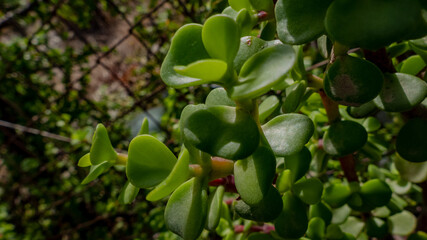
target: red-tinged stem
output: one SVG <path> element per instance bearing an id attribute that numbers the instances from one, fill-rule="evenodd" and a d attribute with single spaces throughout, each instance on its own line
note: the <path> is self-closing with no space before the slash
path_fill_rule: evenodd
<path id="1" fill-rule="evenodd" d="M 225 190 L 225 191 L 235 193 L 237 193 L 237 191 L 234 180 L 234 176 L 232 175 L 230 175 L 224 178 L 221 178 L 213 180 L 209 182 L 209 186 L 220 186 L 220 185 L 224 186 Z"/>
<path id="2" fill-rule="evenodd" d="M 333 123 L 339 121 L 341 118 L 339 111 L 338 103 L 335 102 L 328 97 L 325 93 L 323 89 L 319 90 L 319 92 L 322 100 L 322 102 L 325 108 L 329 122 L 329 123 Z"/>
<path id="3" fill-rule="evenodd" d="M 265 224 L 261 226 L 259 226 L 255 225 L 250 227 L 249 232 L 259 232 L 263 233 L 268 234 L 272 231 L 275 231 L 275 227 L 273 225 Z M 234 232 L 237 233 L 242 233 L 244 230 L 244 225 L 237 225 L 235 226 L 234 227 Z"/>
<path id="4" fill-rule="evenodd" d="M 358 177 L 355 168 L 355 160 L 352 154 L 351 154 L 344 156 L 339 158 L 339 159 L 341 166 L 341 167 L 344 172 L 345 177 L 347 178 L 348 182 L 358 182 Z"/>

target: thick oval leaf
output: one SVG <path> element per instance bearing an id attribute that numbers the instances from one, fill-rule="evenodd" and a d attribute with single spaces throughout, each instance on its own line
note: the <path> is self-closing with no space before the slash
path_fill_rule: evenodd
<path id="1" fill-rule="evenodd" d="M 365 119 L 362 124 L 364 128 L 365 128 L 367 132 L 372 133 L 370 132 L 374 132 L 381 128 L 381 123 L 377 118 L 370 116 Z"/>
<path id="2" fill-rule="evenodd" d="M 296 112 L 304 96 L 305 92 L 307 88 L 307 84 L 306 81 L 299 81 L 286 88 L 286 96 L 283 102 L 282 107 L 282 111 L 285 113 L 289 113 Z"/>
<path id="3" fill-rule="evenodd" d="M 300 152 L 303 148 L 305 144 L 309 141 L 314 132 L 314 125 L 310 118 L 304 115 L 300 114 L 285 114 L 276 117 L 269 121 L 269 122 L 262 126 L 262 128 L 267 139 L 276 156 L 288 156 Z"/>
<path id="4" fill-rule="evenodd" d="M 353 153 L 363 147 L 367 140 L 367 133 L 364 127 L 357 123 L 352 121 L 345 120 L 331 124 L 329 128 L 325 134 L 323 139 L 324 147 L 325 152 L 331 155 L 336 156 L 342 156 Z"/>
<path id="5" fill-rule="evenodd" d="M 305 233 L 307 229 L 308 225 L 308 220 L 306 211 L 306 206 L 301 200 L 296 197 L 290 192 L 286 192 L 283 196 L 283 209 L 281 213 L 274 223 L 276 231 L 281 237 L 286 238 L 297 238 L 302 237 Z"/>
<path id="6" fill-rule="evenodd" d="M 248 9 L 248 10 L 252 8 L 251 5 L 250 0 L 228 0 L 229 5 L 236 11 L 238 11 L 242 9 Z"/>
<path id="7" fill-rule="evenodd" d="M 323 199 L 327 204 L 333 208 L 338 208 L 344 205 L 349 200 L 351 196 L 351 192 L 349 187 L 345 185 L 339 184 L 332 184 L 325 188 L 323 195 Z"/>
<path id="8" fill-rule="evenodd" d="M 239 49 L 236 56 L 234 60 L 234 67 L 237 73 L 239 73 L 243 65 L 249 58 L 255 54 L 268 46 L 267 42 L 257 37 L 253 36 L 245 36 L 240 39 L 240 44 Z"/>
<path id="9" fill-rule="evenodd" d="M 350 47 L 360 47 L 370 49 L 377 49 L 381 47 L 386 46 L 394 42 L 404 40 L 410 38 L 414 31 L 416 31 L 420 24 L 423 24 L 421 20 L 421 7 L 418 0 L 374 0 L 360 0 L 356 1 L 348 0 L 338 0 L 333 2 L 328 9 L 325 20 L 325 26 L 327 31 L 332 39 Z"/>
<path id="10" fill-rule="evenodd" d="M 400 130 L 396 140 L 396 150 L 400 156 L 409 161 L 414 162 L 423 162 L 427 161 L 427 140 L 426 136 L 427 130 L 427 120 L 418 118 L 409 120 Z"/>
<path id="11" fill-rule="evenodd" d="M 107 161 L 106 161 L 97 165 L 93 165 L 90 167 L 90 171 L 89 173 L 81 183 L 81 184 L 85 185 L 94 180 L 103 173 L 107 170 L 114 165 L 114 163 Z"/>
<path id="12" fill-rule="evenodd" d="M 265 93 L 270 90 L 272 86 L 273 86 L 283 79 L 286 74 L 291 68 L 295 61 L 295 53 L 292 47 L 282 44 L 270 46 L 264 49 L 255 54 L 244 63 L 240 72 L 238 82 L 231 89 L 231 99 L 242 99 L 255 98 Z"/>
<path id="13" fill-rule="evenodd" d="M 205 60 L 200 60 L 192 63 L 186 66 L 174 66 L 173 68 L 177 73 L 189 77 L 203 80 L 199 84 L 210 82 L 219 82 L 223 77 L 227 71 L 227 63 L 223 61 L 215 59 L 203 59 Z"/>
<path id="14" fill-rule="evenodd" d="M 129 204 L 134 201 L 140 189 L 134 186 L 128 181 L 127 181 L 122 189 L 120 194 L 119 197 L 119 202 L 122 204 Z"/>
<path id="15" fill-rule="evenodd" d="M 163 81 L 170 87 L 179 88 L 198 85 L 204 82 L 203 79 L 184 76 L 178 73 L 174 69 L 175 66 L 186 66 L 199 60 L 211 58 L 205 49 L 202 39 L 202 26 L 198 24 L 187 24 L 180 28 L 175 34 L 172 40 L 170 49 L 163 62 L 160 73 Z"/>
<path id="16" fill-rule="evenodd" d="M 377 108 L 374 102 L 372 101 L 369 102 L 361 105 L 362 106 L 354 107 L 350 107 L 352 106 L 347 107 L 347 112 L 351 117 L 356 118 L 363 118 L 377 110 Z"/>
<path id="17" fill-rule="evenodd" d="M 389 202 L 391 198 L 392 192 L 389 186 L 384 182 L 378 179 L 373 179 L 364 183 L 361 188 L 359 193 L 362 199 L 364 205 L 371 210 L 377 207 L 380 207 L 385 205 Z"/>
<path id="18" fill-rule="evenodd" d="M 265 99 L 259 106 L 258 113 L 259 111 L 259 120 L 261 123 L 265 121 L 266 117 L 267 118 L 278 108 L 279 104 L 279 100 L 276 96 L 272 95 Z"/>
<path id="19" fill-rule="evenodd" d="M 397 155 L 393 158 L 397 171 L 398 169 L 401 178 L 411 182 L 418 183 L 419 183 L 423 182 L 427 180 L 427 162 L 410 162 L 404 159 Z"/>
<path id="20" fill-rule="evenodd" d="M 351 216 L 347 218 L 347 219 L 344 223 L 340 225 L 341 230 L 345 233 L 349 234 L 355 239 L 356 236 L 357 238 L 364 228 L 365 224 L 362 220 L 356 217 Z"/>
<path id="21" fill-rule="evenodd" d="M 394 74 L 385 74 L 385 79 L 384 86 L 379 96 L 374 99 L 375 104 L 381 109 L 390 112 L 400 112 L 409 110 L 423 101 L 427 95 L 427 83 L 417 77 L 411 75 L 400 73 Z"/>
<path id="22" fill-rule="evenodd" d="M 242 200 L 249 205 L 256 205 L 260 203 L 269 190 L 275 176 L 276 162 L 275 156 L 269 147 L 260 145 L 257 149 L 251 156 L 246 159 L 236 161 L 234 166 L 235 186 Z"/>
<path id="23" fill-rule="evenodd" d="M 200 179 L 192 178 L 180 186 L 171 196 L 166 206 L 164 217 L 167 228 L 185 239 L 194 240 L 198 238 L 203 229 L 206 217 L 207 204 L 207 196 L 206 189 L 203 187 Z"/>
<path id="24" fill-rule="evenodd" d="M 278 175 L 276 182 L 276 187 L 280 193 L 283 193 L 289 191 L 287 190 L 291 190 L 293 183 L 292 179 L 292 175 L 291 170 L 287 169 Z"/>
<path id="25" fill-rule="evenodd" d="M 220 59 L 228 63 L 232 63 L 237 53 L 239 46 L 239 42 L 240 38 L 239 29 L 237 23 L 230 17 L 226 15 L 216 15 L 209 18 L 204 24 L 202 32 L 202 39 L 206 50 L 212 58 Z"/>
<path id="26" fill-rule="evenodd" d="M 189 179 L 190 173 L 189 166 L 190 158 L 188 150 L 184 149 L 179 156 L 177 161 L 169 175 L 149 193 L 145 198 L 149 201 L 157 201 L 169 195 L 178 187 L 183 183 Z"/>
<path id="27" fill-rule="evenodd" d="M 92 165 L 97 165 L 102 163 L 106 161 L 113 162 L 115 162 L 117 158 L 117 154 L 112 146 L 106 129 L 102 124 L 98 124 L 92 139 L 92 145 L 90 151 L 90 161 Z"/>
<path id="28" fill-rule="evenodd" d="M 318 37 L 324 33 L 324 19 L 329 5 L 331 4 L 332 0 L 325 0 L 321 1 L 313 0 L 278 0 L 275 9 L 275 13 L 277 21 L 277 29 L 278 37 L 282 42 L 295 45 L 303 44 L 316 39 Z"/>
<path id="29" fill-rule="evenodd" d="M 289 169 L 291 171 L 292 179 L 291 178 L 293 184 L 294 183 L 305 175 L 309 169 L 311 161 L 312 160 L 310 151 L 306 147 L 302 147 L 304 148 L 299 152 L 285 157 L 285 169 Z"/>
<path id="30" fill-rule="evenodd" d="M 214 106 L 208 107 L 200 108 L 192 112 L 184 121 L 182 130 L 185 140 L 192 144 L 197 148 L 212 155 L 234 160 L 242 159 L 247 157 L 255 151 L 259 143 L 259 131 L 257 125 L 251 116 L 246 112 L 233 107 L 223 106 Z"/>
<path id="31" fill-rule="evenodd" d="M 214 231 L 218 225 L 220 220 L 221 214 L 222 205 L 224 193 L 224 186 L 218 186 L 214 193 L 212 193 L 209 197 L 207 214 L 208 212 L 206 223 L 206 228 L 211 231 Z"/>
<path id="32" fill-rule="evenodd" d="M 426 63 L 423 61 L 422 57 L 418 55 L 414 55 L 409 57 L 405 60 L 402 62 L 402 65 L 399 72 L 408 74 L 413 75 L 417 75 L 420 71 L 426 67 Z"/>
<path id="33" fill-rule="evenodd" d="M 294 184 L 292 190 L 294 194 L 304 202 L 311 205 L 315 204 L 319 202 L 321 198 L 323 190 L 323 186 L 322 182 L 318 179 L 316 178 L 312 178 L 306 179 L 306 178 L 302 178 Z"/>
<path id="34" fill-rule="evenodd" d="M 149 135 L 141 135 L 134 138 L 131 142 L 129 146 L 128 159 L 126 169 L 126 174 L 130 182 L 135 186 L 139 188 L 147 188 L 155 186 L 164 180 L 171 172 L 177 160 L 171 151 L 161 142 L 154 137 Z"/>
<path id="35" fill-rule="evenodd" d="M 387 219 L 389 227 L 390 233 L 394 235 L 408 236 L 406 235 L 408 235 L 415 230 L 417 222 L 417 221 L 416 217 L 410 212 L 405 210 L 400 213 L 395 214 L 390 217 Z"/>
<path id="36" fill-rule="evenodd" d="M 317 204 L 313 205 L 310 206 L 309 213 L 309 217 L 310 219 L 315 218 L 319 218 L 323 219 L 326 226 L 330 224 L 332 219 L 332 213 L 331 209 L 327 205 L 322 202 L 318 202 Z"/>
<path id="37" fill-rule="evenodd" d="M 351 214 L 352 210 L 348 205 L 344 205 L 338 208 L 332 209 L 333 216 L 331 222 L 333 224 L 340 224 L 346 221 L 346 220 L 349 216 Z"/>
<path id="38" fill-rule="evenodd" d="M 210 92 L 209 93 L 205 101 L 206 106 L 214 106 L 219 105 L 230 106 L 234 107 L 236 105 L 235 102 L 228 97 L 227 92 L 224 88 L 217 88 L 215 89 L 214 89 Z"/>
<path id="39" fill-rule="evenodd" d="M 90 160 L 90 153 L 88 153 L 86 154 L 79 159 L 78 164 L 79 167 L 88 167 L 92 165 L 91 161 Z"/>
<path id="40" fill-rule="evenodd" d="M 326 230 L 326 225 L 323 219 L 318 217 L 317 217 L 310 219 L 310 220 L 308 224 L 307 235 L 311 240 L 320 240 L 324 239 L 324 237 Z"/>
<path id="41" fill-rule="evenodd" d="M 338 57 L 337 59 L 328 70 L 324 83 L 324 89 L 326 94 L 333 100 L 343 105 L 350 106 L 359 106 L 372 100 L 379 94 L 382 88 L 384 79 L 381 70 L 373 64 L 363 59 L 346 55 L 347 56 Z"/>
<path id="42" fill-rule="evenodd" d="M 283 202 L 281 196 L 276 188 L 270 185 L 270 189 L 264 197 L 261 202 L 255 205 L 249 205 L 242 200 L 238 201 L 235 207 L 236 212 L 238 213 L 240 217 L 250 220 L 262 222 L 269 222 L 277 218 L 281 211 L 277 211 L 283 208 Z"/>
<path id="43" fill-rule="evenodd" d="M 379 239 L 383 239 L 388 233 L 388 227 L 387 222 L 383 220 L 380 218 L 374 217 L 370 217 L 366 223 L 366 227 L 368 236 L 370 237 L 374 237 Z"/>

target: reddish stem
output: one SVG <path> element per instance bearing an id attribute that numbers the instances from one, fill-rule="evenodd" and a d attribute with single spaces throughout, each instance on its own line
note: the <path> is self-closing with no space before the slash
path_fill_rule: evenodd
<path id="1" fill-rule="evenodd" d="M 272 231 L 275 231 L 275 227 L 273 225 L 265 224 L 261 226 L 255 225 L 251 226 L 249 230 L 249 232 L 259 232 L 263 233 L 268 234 Z M 235 226 L 234 227 L 234 232 L 237 233 L 242 233 L 244 230 L 244 225 L 237 225 Z"/>
<path id="2" fill-rule="evenodd" d="M 213 180 L 209 182 L 209 186 L 220 186 L 220 185 L 224 186 L 225 190 L 225 191 L 235 193 L 237 193 L 237 190 L 235 186 L 234 177 L 233 175 L 230 175 L 224 178 L 220 178 Z"/>
<path id="3" fill-rule="evenodd" d="M 358 182 L 358 178 L 355 167 L 355 160 L 352 154 L 350 154 L 339 158 L 340 163 L 341 165 L 341 167 L 344 172 L 345 177 L 347 178 L 348 182 Z"/>

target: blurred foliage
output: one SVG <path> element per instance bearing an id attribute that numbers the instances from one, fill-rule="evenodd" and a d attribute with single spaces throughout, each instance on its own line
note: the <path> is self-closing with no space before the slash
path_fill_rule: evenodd
<path id="1" fill-rule="evenodd" d="M 159 239 L 172 239 L 166 231 L 163 221 L 164 204 L 160 202 L 154 205 L 143 200 L 147 192 L 140 192 L 136 202 L 130 205 L 120 205 L 117 201 L 121 186 L 125 183 L 123 168 L 116 167 L 110 174 L 86 186 L 79 185 L 87 170 L 77 168 L 77 161 L 89 148 L 94 128 L 98 122 L 106 123 L 113 145 L 120 150 L 126 148 L 130 139 L 129 122 L 135 117 L 134 112 L 144 111 L 157 106 L 164 106 L 165 112 L 161 118 L 150 118 L 160 130 L 159 134 L 171 139 L 165 144 L 177 150 L 174 140 L 177 120 L 182 108 L 189 102 L 201 102 L 208 89 L 203 88 L 179 90 L 167 90 L 159 78 L 159 66 L 167 51 L 172 34 L 185 22 L 203 22 L 206 17 L 222 9 L 225 1 L 195 0 L 166 1 L 154 0 L 102 0 L 98 1 L 70 0 L 7 0 L 0 3 L 0 120 L 67 137 L 65 141 L 0 126 L 0 239 L 152 239 L 154 235 Z"/>

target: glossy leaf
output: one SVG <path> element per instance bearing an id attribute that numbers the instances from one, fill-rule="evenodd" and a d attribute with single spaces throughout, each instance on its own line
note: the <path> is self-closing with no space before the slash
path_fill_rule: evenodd
<path id="1" fill-rule="evenodd" d="M 333 2 L 328 9 L 325 20 L 325 26 L 327 31 L 332 39 L 350 47 L 359 47 L 373 50 L 388 45 L 393 42 L 404 40 L 412 37 L 412 36 L 422 22 L 421 17 L 421 6 L 417 0 L 376 0 L 373 2 L 370 0 L 360 0 L 356 1 L 348 0 L 338 0 Z"/>
<path id="2" fill-rule="evenodd" d="M 303 148 L 305 144 L 309 141 L 314 132 L 314 125 L 310 118 L 304 115 L 298 114 L 285 114 L 276 117 L 269 121 L 269 122 L 262 126 L 262 128 L 267 139 L 276 156 L 288 156 L 300 152 Z"/>
<path id="3" fill-rule="evenodd" d="M 426 63 L 423 60 L 419 55 L 409 56 L 404 62 L 403 60 L 402 65 L 399 72 L 412 75 L 417 75 L 422 69 L 426 67 Z"/>
<path id="4" fill-rule="evenodd" d="M 398 156 L 395 156 L 394 161 L 396 168 L 399 172 L 400 176 L 404 179 L 410 181 L 410 182 L 419 183 L 423 182 L 427 180 L 427 162 L 410 162 Z"/>
<path id="5" fill-rule="evenodd" d="M 263 198 L 261 202 L 255 205 L 249 205 L 242 200 L 238 201 L 235 206 L 236 212 L 243 218 L 250 220 L 262 222 L 269 222 L 275 219 L 279 216 L 280 212 L 279 210 L 283 208 L 283 202 L 281 196 L 276 188 L 271 185 L 269 191 Z"/>
<path id="6" fill-rule="evenodd" d="M 145 117 L 143 120 L 143 121 L 141 125 L 140 132 L 139 130 L 138 135 L 149 134 L 149 123 L 147 118 Z"/>
<path id="7" fill-rule="evenodd" d="M 275 11 L 277 22 L 277 32 L 280 40 L 285 43 L 292 44 L 303 44 L 313 40 L 323 34 L 324 30 L 324 19 L 329 5 L 331 4 L 332 0 L 317 1 L 315 0 L 277 0 Z"/>
<path id="8" fill-rule="evenodd" d="M 310 220 L 308 225 L 307 236 L 312 240 L 321 240 L 325 238 L 326 227 L 325 223 L 322 218 L 316 217 L 311 219 Z"/>
<path id="9" fill-rule="evenodd" d="M 274 223 L 276 231 L 281 237 L 286 238 L 297 238 L 302 237 L 305 233 L 307 229 L 308 225 L 308 220 L 306 210 L 306 205 L 299 199 L 290 192 L 286 192 L 282 197 L 283 201 L 283 209 L 281 213 Z"/>
<path id="10" fill-rule="evenodd" d="M 178 73 L 174 69 L 175 66 L 186 66 L 199 60 L 212 58 L 210 57 L 203 44 L 202 37 L 202 26 L 198 24 L 187 24 L 180 28 L 175 34 L 172 40 L 170 48 L 162 64 L 160 74 L 163 81 L 170 87 L 179 88 L 198 85 L 204 82 L 203 79 L 184 76 Z"/>
<path id="11" fill-rule="evenodd" d="M 396 141 L 396 149 L 400 156 L 409 161 L 414 162 L 423 162 L 427 161 L 427 141 L 426 137 L 427 129 L 427 120 L 416 118 L 408 121 L 401 129 L 398 134 Z"/>
<path id="12" fill-rule="evenodd" d="M 220 220 L 221 214 L 222 204 L 224 193 L 224 186 L 218 186 L 215 190 L 215 192 L 210 195 L 208 201 L 208 207 L 207 214 L 208 212 L 206 223 L 206 228 L 209 230 L 214 231 L 218 225 Z"/>
<path id="13" fill-rule="evenodd" d="M 128 204 L 132 203 L 137 196 L 138 193 L 140 189 L 134 186 L 128 181 L 127 181 L 121 191 L 119 197 L 119 202 L 122 204 Z"/>
<path id="14" fill-rule="evenodd" d="M 174 66 L 173 68 L 177 73 L 189 77 L 203 80 L 198 83 L 201 84 L 211 82 L 218 82 L 222 79 L 225 74 L 227 70 L 227 63 L 221 60 L 213 59 L 206 59 L 202 60 L 199 60 L 190 64 L 186 66 Z"/>
<path id="15" fill-rule="evenodd" d="M 311 161 L 311 154 L 309 150 L 305 147 L 303 147 L 301 151 L 291 155 L 286 156 L 285 159 L 285 169 L 289 169 L 291 171 L 292 179 L 291 179 L 293 184 L 294 183 L 305 175 L 309 169 Z"/>
<path id="16" fill-rule="evenodd" d="M 279 104 L 279 100 L 276 96 L 272 95 L 265 99 L 259 106 L 259 111 L 258 109 L 259 115 L 259 120 L 260 122 L 264 122 L 266 118 L 267 118 L 278 108 Z"/>
<path id="17" fill-rule="evenodd" d="M 260 145 L 257 149 L 249 158 L 236 161 L 234 167 L 235 185 L 242 200 L 249 205 L 256 205 L 260 203 L 269 190 L 275 177 L 276 161 L 274 154 L 269 147 Z"/>
<path id="18" fill-rule="evenodd" d="M 243 65 L 249 58 L 255 54 L 268 46 L 267 42 L 257 37 L 251 36 L 245 36 L 240 39 L 240 44 L 239 49 L 236 56 L 234 60 L 234 67 L 237 73 L 239 73 Z"/>
<path id="19" fill-rule="evenodd" d="M 233 107 L 223 106 L 213 106 L 211 107 L 200 107 L 189 115 L 185 120 L 183 124 L 182 132 L 185 139 L 187 141 L 199 149 L 212 155 L 234 160 L 242 159 L 247 157 L 255 151 L 259 143 L 259 132 L 256 124 L 252 117 L 246 112 Z"/>
<path id="20" fill-rule="evenodd" d="M 168 176 L 149 193 L 145 198 L 149 201 L 158 201 L 172 193 L 173 191 L 183 183 L 189 179 L 190 173 L 189 167 L 190 159 L 189 153 L 187 149 L 184 149 L 180 154 L 176 163 Z"/>
<path id="21" fill-rule="evenodd" d="M 90 161 L 92 165 L 98 165 L 106 161 L 113 162 L 115 162 L 117 158 L 117 154 L 112 146 L 106 129 L 102 124 L 98 124 L 92 139 L 92 145 L 90 151 Z"/>
<path id="22" fill-rule="evenodd" d="M 370 114 L 376 111 L 378 109 L 373 101 L 371 101 L 357 107 L 351 106 L 347 107 L 347 112 L 351 117 L 356 118 L 361 118 L 365 117 Z"/>
<path id="23" fill-rule="evenodd" d="M 249 1 L 254 9 L 258 11 L 266 11 L 267 13 L 271 13 L 271 10 L 272 12 L 274 8 L 274 4 L 272 0 L 249 0 Z"/>
<path id="24" fill-rule="evenodd" d="M 323 140 L 325 153 L 326 152 L 331 155 L 336 156 L 342 156 L 353 153 L 363 147 L 367 140 L 367 133 L 364 127 L 357 123 L 352 121 L 346 121 L 346 120 L 331 124 L 329 128 L 325 134 Z M 353 136 L 350 138 L 347 136 Z"/>
<path id="25" fill-rule="evenodd" d="M 229 5 L 236 11 L 238 11 L 245 8 L 249 10 L 250 8 L 251 10 L 251 5 L 250 0 L 228 0 Z"/>
<path id="26" fill-rule="evenodd" d="M 225 106 L 235 106 L 235 102 L 229 98 L 225 89 L 223 88 L 215 88 L 209 93 L 205 101 L 206 106 L 224 105 Z"/>
<path id="27" fill-rule="evenodd" d="M 289 113 L 296 112 L 301 102 L 305 92 L 307 88 L 307 83 L 304 81 L 299 81 L 286 88 L 286 96 L 283 102 L 282 107 L 282 111 L 285 113 Z"/>
<path id="28" fill-rule="evenodd" d="M 248 59 L 241 68 L 238 81 L 231 89 L 231 99 L 242 99 L 255 98 L 265 93 L 271 89 L 271 87 L 278 83 L 292 67 L 295 61 L 295 53 L 291 46 L 284 45 L 273 45 L 258 52 Z"/>
<path id="29" fill-rule="evenodd" d="M 351 196 L 351 192 L 349 187 L 345 185 L 339 184 L 332 184 L 325 188 L 323 195 L 323 199 L 327 204 L 333 208 L 338 208 L 344 205 L 349 200 Z"/>
<path id="30" fill-rule="evenodd" d="M 370 116 L 365 119 L 362 124 L 364 128 L 365 128 L 368 133 L 374 132 L 380 129 L 381 128 L 381 124 L 379 120 L 377 118 L 373 117 Z"/>
<path id="31" fill-rule="evenodd" d="M 99 176 L 105 172 L 107 170 L 114 165 L 114 163 L 107 161 L 101 163 L 96 165 L 92 165 L 90 168 L 90 172 L 88 174 L 83 180 L 81 184 L 85 185 L 94 180 Z"/>
<path id="32" fill-rule="evenodd" d="M 347 218 L 349 217 L 352 210 L 349 206 L 345 204 L 345 205 L 342 206 L 334 209 L 332 209 L 333 216 L 331 222 L 333 224 L 340 224 L 346 221 Z"/>
<path id="33" fill-rule="evenodd" d="M 171 172 L 177 160 L 171 151 L 161 142 L 154 137 L 149 135 L 141 135 L 134 138 L 129 145 L 128 160 L 126 168 L 126 174 L 130 182 L 135 186 L 139 188 L 149 188 L 157 185 L 165 179 Z"/>
<path id="34" fill-rule="evenodd" d="M 91 161 L 90 160 L 90 153 L 88 153 L 86 154 L 79 159 L 78 164 L 79 167 L 88 167 L 92 165 Z"/>
<path id="35" fill-rule="evenodd" d="M 322 202 L 317 202 L 319 203 L 310 206 L 309 213 L 309 217 L 310 219 L 315 218 L 319 218 L 323 219 L 323 220 L 326 225 L 326 226 L 330 224 L 332 219 L 332 212 L 330 208 L 326 204 Z"/>
<path id="36" fill-rule="evenodd" d="M 200 179 L 192 178 L 180 186 L 171 196 L 166 206 L 164 216 L 166 225 L 168 229 L 185 239 L 194 240 L 198 238 L 202 231 L 204 226 L 207 207 L 207 195 L 206 191 L 203 187 Z"/>
<path id="37" fill-rule="evenodd" d="M 278 175 L 276 182 L 276 186 L 279 192 L 282 193 L 291 190 L 292 184 L 293 186 L 292 175 L 293 177 L 291 170 L 287 169 Z"/>
<path id="38" fill-rule="evenodd" d="M 323 185 L 321 181 L 320 180 L 316 178 L 312 178 L 306 179 L 307 178 L 302 178 L 293 185 L 292 190 L 294 194 L 304 202 L 311 205 L 315 204 L 319 202 L 321 198 L 323 190 Z"/>
<path id="39" fill-rule="evenodd" d="M 408 235 L 415 230 L 417 222 L 416 217 L 410 212 L 405 210 L 400 213 L 398 213 L 388 218 L 388 226 L 389 224 L 390 233 L 396 235 L 406 236 Z"/>
<path id="40" fill-rule="evenodd" d="M 394 74 L 385 74 L 385 79 L 384 86 L 379 96 L 374 99 L 375 104 L 381 109 L 390 112 L 400 112 L 409 110 L 424 100 L 427 95 L 427 83 L 417 77 L 411 75 L 400 73 Z"/>
<path id="41" fill-rule="evenodd" d="M 338 57 L 329 69 L 327 73 L 327 76 L 324 81 L 324 89 L 326 94 L 333 100 L 343 105 L 350 106 L 359 106 L 372 100 L 380 93 L 383 85 L 383 75 L 378 67 L 371 63 L 363 59 L 346 55 L 347 56 Z"/>
<path id="42" fill-rule="evenodd" d="M 362 202 L 360 209 L 355 209 L 362 211 L 369 211 L 377 207 L 385 206 L 390 201 L 392 194 L 390 187 L 384 182 L 378 179 L 373 179 L 364 183 L 361 187 L 359 192 Z"/>
<path id="43" fill-rule="evenodd" d="M 239 46 L 240 35 L 239 34 L 239 29 L 236 22 L 233 19 L 226 15 L 216 15 L 209 18 L 204 24 L 202 32 L 202 40 L 206 50 L 212 58 L 220 59 L 227 63 L 233 62 L 235 56 L 236 56 Z"/>

